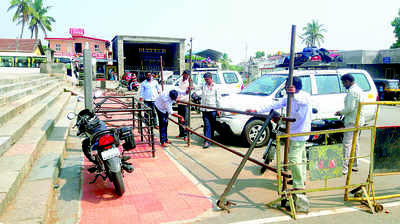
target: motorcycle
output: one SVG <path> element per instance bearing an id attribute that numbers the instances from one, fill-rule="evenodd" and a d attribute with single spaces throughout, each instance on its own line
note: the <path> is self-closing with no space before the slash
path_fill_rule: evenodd
<path id="1" fill-rule="evenodd" d="M 82 150 L 85 157 L 95 165 L 87 170 L 91 173 L 95 173 L 96 175 L 93 181 L 90 182 L 91 184 L 95 182 L 99 176 L 103 178 L 104 182 L 108 178 L 114 185 L 117 195 L 122 196 L 125 191 L 123 180 L 123 172 L 133 173 L 134 168 L 131 163 L 127 162 L 130 158 L 129 156 L 123 156 L 124 152 L 136 147 L 136 144 L 131 129 L 125 127 L 108 129 L 103 121 L 99 120 L 97 116 L 88 109 L 84 109 L 77 114 L 71 112 L 67 114 L 67 118 L 71 120 L 77 117 L 77 120 L 75 125 L 78 129 L 77 135 L 81 137 L 85 137 L 82 142 Z M 125 142 L 122 144 L 123 150 L 122 154 L 118 148 L 120 144 L 121 140 Z"/>
<path id="2" fill-rule="evenodd" d="M 197 104 L 201 104 L 201 97 L 199 96 L 194 92 L 191 94 L 191 99 L 193 103 Z M 198 107 L 193 107 L 193 108 L 196 112 L 200 113 L 200 108 Z"/>
<path id="3" fill-rule="evenodd" d="M 266 148 L 263 154 L 263 159 L 265 164 L 270 164 L 275 157 L 276 151 L 276 137 L 277 135 L 285 132 L 285 129 L 281 127 L 280 113 L 274 111 L 273 119 L 272 120 L 275 124 L 271 131 L 270 137 L 267 143 Z M 343 133 L 330 133 L 332 134 L 311 135 L 306 143 L 306 151 L 307 161 L 309 158 L 309 152 L 312 146 L 323 145 L 327 144 L 328 145 L 334 144 L 338 144 L 343 142 Z M 318 131 L 334 129 L 344 128 L 343 117 L 337 119 L 337 118 L 317 120 L 312 121 L 311 126 L 311 131 Z M 266 167 L 261 167 L 260 172 L 262 174 L 266 171 Z M 317 109 L 313 109 L 313 113 L 317 113 Z"/>

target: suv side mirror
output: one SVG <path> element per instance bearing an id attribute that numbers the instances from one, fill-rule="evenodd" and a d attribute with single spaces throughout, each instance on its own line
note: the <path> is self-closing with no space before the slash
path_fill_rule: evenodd
<path id="1" fill-rule="evenodd" d="M 284 98 L 282 97 L 286 96 L 286 92 L 285 89 L 283 89 L 279 90 L 280 91 L 276 94 L 276 98 Z"/>

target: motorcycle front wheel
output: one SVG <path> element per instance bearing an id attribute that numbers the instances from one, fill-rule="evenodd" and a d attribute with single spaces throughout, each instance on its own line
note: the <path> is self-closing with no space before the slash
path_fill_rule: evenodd
<path id="1" fill-rule="evenodd" d="M 122 196 L 124 194 L 125 190 L 125 188 L 123 180 L 122 173 L 120 172 L 111 172 L 112 179 L 111 177 L 111 179 L 116 191 L 117 195 Z"/>
<path id="2" fill-rule="evenodd" d="M 264 159 L 264 163 L 268 165 L 273 161 L 276 153 L 276 145 L 272 144 L 268 150 L 266 154 L 264 154 L 263 159 Z M 263 174 L 266 170 L 268 168 L 264 167 L 261 167 L 260 172 L 260 174 Z"/>
<path id="3" fill-rule="evenodd" d="M 87 138 L 83 140 L 82 145 L 82 150 L 86 158 L 91 162 L 96 164 L 96 160 L 94 156 L 92 155 L 90 150 L 90 146 L 89 142 L 90 142 L 89 138 Z"/>

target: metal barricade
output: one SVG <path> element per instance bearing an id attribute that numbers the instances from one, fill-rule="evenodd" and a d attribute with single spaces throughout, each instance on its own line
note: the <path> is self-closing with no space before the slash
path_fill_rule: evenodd
<path id="1" fill-rule="evenodd" d="M 375 191 L 374 184 L 382 184 L 373 177 L 380 177 L 396 175 L 400 175 L 400 162 L 396 163 L 389 164 L 390 169 L 382 169 L 381 164 L 377 164 L 377 162 L 381 163 L 382 161 L 387 160 L 396 162 L 399 157 L 395 157 L 390 160 L 392 156 L 391 156 L 386 152 L 390 150 L 396 154 L 396 155 L 400 155 L 400 142 L 395 139 L 399 139 L 398 135 L 400 128 L 400 124 L 387 126 L 377 126 L 377 122 L 380 108 L 381 105 L 391 106 L 395 106 L 400 105 L 400 102 L 396 101 L 380 101 L 376 102 L 364 102 L 359 104 L 358 111 L 358 118 L 362 107 L 369 105 L 376 105 L 376 109 L 375 120 L 374 125 L 372 129 L 371 146 L 371 153 L 369 170 L 368 181 L 368 188 L 367 195 L 372 197 L 375 200 L 379 200 L 400 197 L 400 194 L 391 194 L 379 196 L 375 196 Z M 365 201 L 367 197 L 363 197 L 360 193 L 360 189 L 355 189 L 350 193 L 354 193 L 354 197 L 348 197 L 348 191 L 345 192 L 345 199 L 351 201 Z M 387 130 L 395 128 L 393 131 L 385 132 L 382 133 L 382 139 L 377 139 L 377 131 L 382 130 Z M 383 211 L 383 206 L 378 204 L 375 206 L 375 210 L 379 211 Z M 380 148 L 380 144 L 384 144 L 384 146 Z M 386 154 L 386 156 L 382 156 L 382 154 Z M 382 140 L 385 142 L 378 142 Z"/>
<path id="2" fill-rule="evenodd" d="M 150 150 L 132 152 L 132 151 L 127 152 L 127 154 L 142 153 L 151 152 L 153 157 L 155 157 L 154 136 L 154 126 L 149 122 L 152 118 L 151 108 L 148 107 L 133 96 L 104 96 L 96 98 L 97 104 L 95 101 L 95 113 L 99 115 L 99 117 L 103 117 L 106 119 L 102 119 L 108 126 L 113 127 L 131 127 L 133 130 L 134 138 L 138 137 L 140 141 L 136 140 L 136 145 L 147 144 L 151 146 Z M 145 113 L 148 116 L 144 116 Z"/>

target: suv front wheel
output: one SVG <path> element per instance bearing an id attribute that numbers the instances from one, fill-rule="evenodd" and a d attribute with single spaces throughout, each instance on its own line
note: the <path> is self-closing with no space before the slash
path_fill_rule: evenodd
<path id="1" fill-rule="evenodd" d="M 246 143 L 247 143 L 250 145 L 252 144 L 260 130 L 264 124 L 264 121 L 260 120 L 253 120 L 249 122 L 248 122 L 245 127 L 243 133 L 243 137 Z M 269 138 L 270 134 L 270 129 L 271 128 L 267 127 L 259 139 L 256 145 L 256 147 L 260 147 L 266 144 Z"/>

